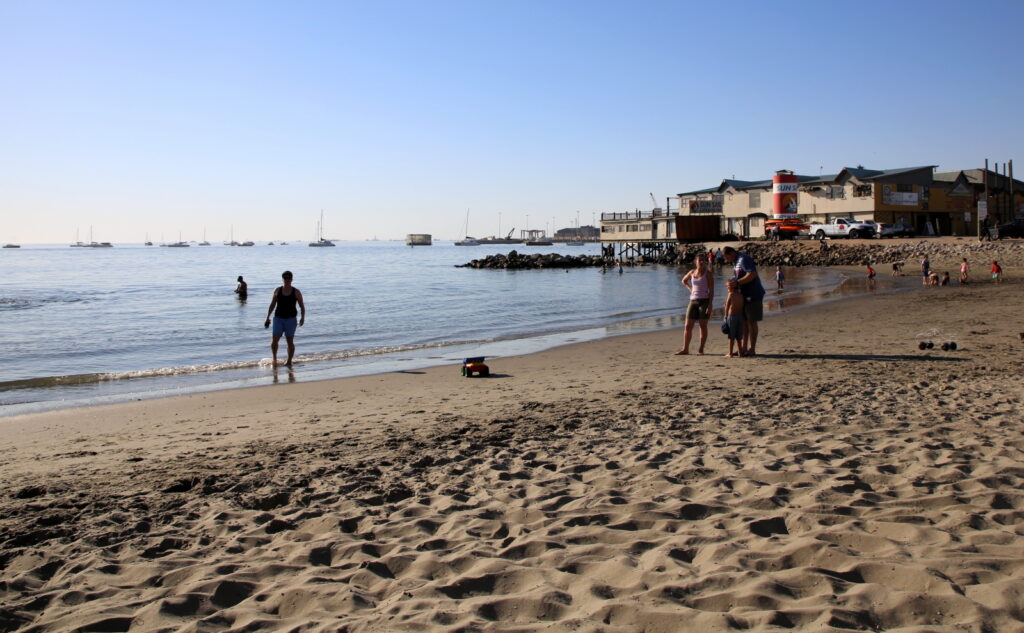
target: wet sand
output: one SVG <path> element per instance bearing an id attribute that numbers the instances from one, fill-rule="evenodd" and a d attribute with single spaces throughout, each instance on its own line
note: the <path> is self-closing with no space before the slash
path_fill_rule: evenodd
<path id="1" fill-rule="evenodd" d="M 457 366 L 312 383 L 278 385 L 0 419 L 0 631 L 646 631 L 797 630 L 1024 631 L 1024 441 L 1020 408 L 1024 396 L 1023 285 L 1013 273 L 1008 281 L 857 298 L 796 310 L 764 321 L 756 359 L 725 359 L 726 339 L 713 326 L 707 356 L 674 356 L 682 333 L 665 331 L 624 336 L 493 361 L 488 379 L 462 379 Z M 918 350 L 918 341 L 957 342 L 957 351 Z"/>

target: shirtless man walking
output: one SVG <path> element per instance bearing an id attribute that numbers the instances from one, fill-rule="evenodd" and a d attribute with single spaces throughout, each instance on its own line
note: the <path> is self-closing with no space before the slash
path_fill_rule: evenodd
<path id="1" fill-rule="evenodd" d="M 277 358 L 279 341 L 282 335 L 286 337 L 288 356 L 285 365 L 291 367 L 295 350 L 294 339 L 296 326 L 303 326 L 306 312 L 301 292 L 296 288 L 292 286 L 292 273 L 286 270 L 282 275 L 283 285 L 278 287 L 274 291 L 265 322 L 265 328 L 269 328 L 271 324 L 271 313 L 273 313 L 273 324 L 271 348 L 274 368 L 279 364 Z M 296 304 L 301 312 L 301 316 L 297 318 L 298 314 Z"/>

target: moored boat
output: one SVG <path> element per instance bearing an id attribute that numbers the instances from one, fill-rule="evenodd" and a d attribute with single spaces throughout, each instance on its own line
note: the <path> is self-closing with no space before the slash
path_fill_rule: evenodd
<path id="1" fill-rule="evenodd" d="M 334 247 L 335 245 L 332 241 L 328 240 L 323 237 L 323 210 L 321 210 L 321 217 L 317 227 L 318 240 L 308 243 L 308 247 Z"/>
<path id="2" fill-rule="evenodd" d="M 469 208 L 466 213 L 465 227 L 463 233 L 464 239 L 453 242 L 455 246 L 479 246 L 480 242 L 474 238 L 468 235 Z"/>

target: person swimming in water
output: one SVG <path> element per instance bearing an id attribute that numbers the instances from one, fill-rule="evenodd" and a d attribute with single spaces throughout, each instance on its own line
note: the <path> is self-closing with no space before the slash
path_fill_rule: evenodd
<path id="1" fill-rule="evenodd" d="M 238 299 L 243 301 L 247 299 L 247 284 L 244 280 L 243 276 L 239 275 L 237 279 L 237 285 L 234 293 L 238 295 Z"/>

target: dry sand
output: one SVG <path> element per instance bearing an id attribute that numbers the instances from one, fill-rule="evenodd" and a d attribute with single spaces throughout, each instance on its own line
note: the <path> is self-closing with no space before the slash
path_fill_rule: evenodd
<path id="1" fill-rule="evenodd" d="M 713 330 L 708 356 L 677 356 L 679 331 L 633 335 L 493 361 L 489 379 L 463 379 L 454 367 L 315 383 L 289 384 L 0 419 L 0 631 L 671 631 L 780 630 L 1024 631 L 1024 443 L 1021 408 L 1023 285 L 1017 276 L 1000 286 L 988 283 L 842 301 L 772 317 L 762 325 L 761 358 L 725 359 L 726 338 Z M 957 341 L 957 351 L 917 350 L 917 340 Z"/>

